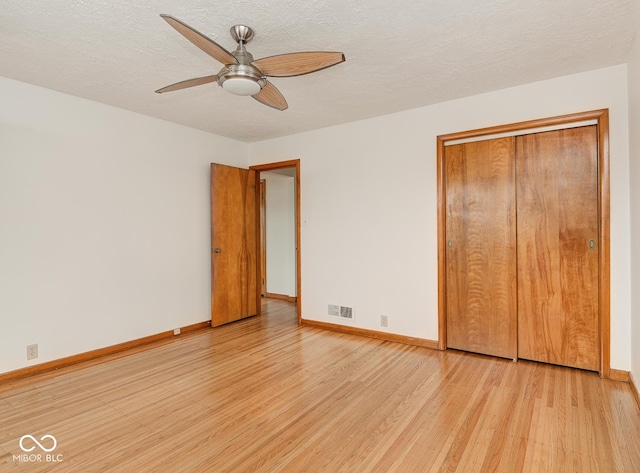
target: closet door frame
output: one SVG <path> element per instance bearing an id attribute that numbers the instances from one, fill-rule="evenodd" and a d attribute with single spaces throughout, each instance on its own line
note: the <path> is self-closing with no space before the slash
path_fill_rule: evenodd
<path id="1" fill-rule="evenodd" d="M 604 378 L 611 378 L 610 363 L 610 187 L 609 164 L 609 113 L 607 108 L 591 111 L 478 129 L 437 136 L 437 161 L 438 265 L 438 349 L 447 350 L 446 269 L 446 212 L 445 147 L 449 142 L 505 134 L 518 135 L 541 131 L 548 127 L 563 128 L 562 125 L 575 126 L 583 122 L 596 122 L 598 137 L 598 228 L 599 267 L 598 282 L 599 356 L 599 375 Z"/>

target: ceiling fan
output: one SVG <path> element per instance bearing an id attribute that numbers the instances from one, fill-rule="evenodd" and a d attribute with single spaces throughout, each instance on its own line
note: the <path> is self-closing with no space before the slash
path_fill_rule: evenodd
<path id="1" fill-rule="evenodd" d="M 163 93 L 215 82 L 230 93 L 237 95 L 251 96 L 258 101 L 279 110 L 284 110 L 288 108 L 287 102 L 279 90 L 269 81 L 266 77 L 288 77 L 301 75 L 321 70 L 346 61 L 342 52 L 302 52 L 277 55 L 255 60 L 245 47 L 254 37 L 254 32 L 250 27 L 242 25 L 233 26 L 230 31 L 231 35 L 238 44 L 237 48 L 231 53 L 208 37 L 170 15 L 160 14 L 162 18 L 187 39 L 223 65 L 218 74 L 185 80 L 156 90 L 156 93 Z"/>

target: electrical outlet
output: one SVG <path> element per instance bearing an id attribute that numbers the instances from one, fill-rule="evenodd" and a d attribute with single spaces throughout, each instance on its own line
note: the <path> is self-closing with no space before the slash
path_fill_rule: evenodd
<path id="1" fill-rule="evenodd" d="M 380 323 L 381 327 L 388 327 L 388 317 L 385 315 L 381 315 L 380 318 Z"/>
<path id="2" fill-rule="evenodd" d="M 180 334 L 181 333 L 180 328 L 175 328 L 173 331 L 174 336 L 176 336 Z"/>
<path id="3" fill-rule="evenodd" d="M 27 360 L 36 359 L 38 356 L 38 344 L 34 344 L 32 345 L 28 345 L 27 348 Z"/>

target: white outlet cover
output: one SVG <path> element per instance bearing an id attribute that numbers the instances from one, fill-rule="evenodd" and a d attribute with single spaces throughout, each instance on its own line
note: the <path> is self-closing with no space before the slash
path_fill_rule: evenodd
<path id="1" fill-rule="evenodd" d="M 35 359 L 38 358 L 38 344 L 35 344 L 27 346 L 27 360 Z"/>

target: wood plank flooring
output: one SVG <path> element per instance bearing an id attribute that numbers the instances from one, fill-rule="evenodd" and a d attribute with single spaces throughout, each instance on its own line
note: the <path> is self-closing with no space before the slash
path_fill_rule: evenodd
<path id="1" fill-rule="evenodd" d="M 628 384 L 600 379 L 595 373 L 524 361 L 514 362 L 449 350 L 445 352 L 297 326 L 293 304 L 270 299 L 264 309 L 264 315 L 173 339 L 95 362 L 0 385 L 0 471 L 41 472 L 382 472 L 640 472 L 640 413 Z M 42 455 L 42 461 L 19 461 L 21 436 L 29 434 L 39 441 L 46 433 L 55 437 L 58 445 L 50 454 L 60 462 L 47 462 L 44 452 L 28 437 L 22 445 Z M 50 449 L 52 440 L 45 438 L 41 444 Z"/>

